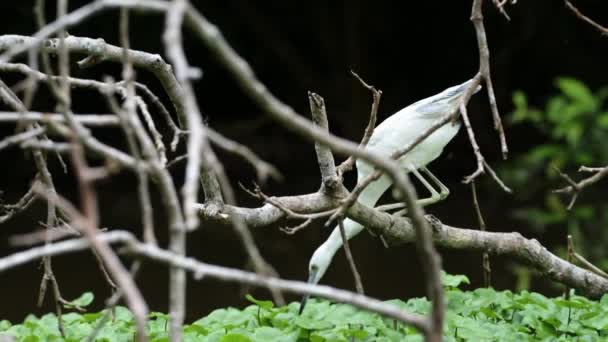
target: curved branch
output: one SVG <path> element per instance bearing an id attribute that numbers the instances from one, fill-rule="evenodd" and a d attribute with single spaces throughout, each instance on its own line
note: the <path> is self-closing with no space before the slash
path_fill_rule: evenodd
<path id="1" fill-rule="evenodd" d="M 486 251 L 492 255 L 510 257 L 533 267 L 542 274 L 546 275 L 553 280 L 571 287 L 581 289 L 591 297 L 599 297 L 608 291 L 608 280 L 564 260 L 553 254 L 544 247 L 535 239 L 528 239 L 516 232 L 509 233 L 482 231 L 475 229 L 453 227 L 432 219 L 431 223 L 433 230 L 433 239 L 436 245 L 441 247 L 461 250 Z M 356 202 L 348 212 L 348 216 L 384 238 L 392 244 L 410 243 L 416 240 L 416 234 L 409 219 L 397 217 L 367 207 Z M 212 220 L 220 223 L 229 224 L 228 215 L 240 215 L 246 222 L 248 226 L 258 228 L 276 223 L 285 217 L 284 212 L 269 204 L 256 208 L 226 207 L 224 211 L 214 212 L 203 205 L 199 205 L 199 212 L 204 220 Z M 331 209 L 340 205 L 340 199 L 327 196 L 321 193 L 313 193 L 300 196 L 280 197 L 274 198 L 284 206 L 297 213 L 312 213 Z"/>
<path id="2" fill-rule="evenodd" d="M 95 240 L 101 243 L 123 243 L 132 254 L 192 272 L 196 278 L 200 279 L 205 276 L 228 282 L 235 282 L 257 286 L 274 287 L 286 291 L 303 295 L 312 295 L 348 304 L 386 316 L 411 325 L 423 332 L 429 331 L 428 324 L 422 315 L 407 313 L 400 308 L 363 295 L 322 285 L 314 285 L 299 281 L 286 280 L 274 277 L 270 277 L 236 269 L 208 264 L 161 249 L 154 245 L 140 243 L 131 233 L 124 231 L 112 231 L 107 233 L 97 234 Z M 43 257 L 69 253 L 90 248 L 90 242 L 85 239 L 72 239 L 42 246 L 35 247 L 25 251 L 16 253 L 0 259 L 0 273 Z"/>

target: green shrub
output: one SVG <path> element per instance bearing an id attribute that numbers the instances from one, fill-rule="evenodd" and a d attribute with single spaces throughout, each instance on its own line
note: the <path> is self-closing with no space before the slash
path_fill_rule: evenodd
<path id="1" fill-rule="evenodd" d="M 520 293 L 482 288 L 471 291 L 462 291 L 456 287 L 469 281 L 464 276 L 443 276 L 448 304 L 444 332 L 446 341 L 591 341 L 608 340 L 608 294 L 599 301 L 594 301 L 572 294 L 569 299 L 559 298 L 547 298 L 541 294 L 524 291 Z M 336 304 L 323 300 L 310 300 L 302 316 L 298 315 L 299 303 L 294 303 L 281 307 L 275 307 L 271 301 L 260 301 L 247 296 L 253 304 L 243 309 L 225 308 L 213 311 L 209 315 L 183 327 L 184 341 L 233 342 L 261 342 L 274 341 L 285 342 L 312 341 L 316 342 L 393 341 L 422 341 L 422 337 L 410 326 L 343 304 Z M 105 314 L 105 311 L 84 314 L 72 313 L 62 315 L 66 338 L 62 338 L 59 332 L 55 315 L 49 314 L 40 317 L 28 316 L 22 324 L 12 325 L 7 321 L 0 321 L 0 335 L 12 335 L 19 341 L 82 341 L 91 333 Z M 98 332 L 96 341 L 131 341 L 135 331 L 132 315 L 125 307 L 116 307 L 113 318 Z M 151 313 L 147 326 L 148 335 L 153 342 L 168 341 L 168 315 L 160 313 Z M 424 298 L 415 298 L 407 301 L 391 300 L 386 302 L 409 312 L 427 314 L 431 304 Z"/>
<path id="2" fill-rule="evenodd" d="M 529 104 L 526 95 L 519 90 L 512 95 L 515 109 L 511 117 L 511 123 L 534 131 L 538 134 L 518 137 L 516 139 L 537 140 L 542 139 L 545 143 L 537 144 L 528 151 L 504 163 L 501 172 L 508 184 L 513 186 L 521 202 L 521 207 L 515 211 L 516 218 L 526 221 L 527 226 L 539 233 L 555 229 L 567 228 L 567 233 L 573 235 L 577 250 L 602 268 L 608 268 L 608 253 L 605 247 L 608 243 L 608 230 L 599 228 L 608 226 L 608 202 L 598 199 L 602 192 L 602 184 L 587 190 L 579 197 L 571 212 L 566 209 L 570 198 L 552 193 L 552 190 L 568 185 L 559 175 L 555 167 L 570 175 L 577 180 L 590 175 L 576 173 L 580 165 L 593 166 L 602 166 L 608 163 L 608 88 L 604 87 L 594 92 L 581 82 L 571 78 L 563 77 L 557 79 L 555 83 L 559 93 L 549 98 L 543 109 L 535 108 Z M 566 246 L 566 235 L 564 234 L 562 246 Z M 565 255 L 565 248 L 558 254 Z"/>

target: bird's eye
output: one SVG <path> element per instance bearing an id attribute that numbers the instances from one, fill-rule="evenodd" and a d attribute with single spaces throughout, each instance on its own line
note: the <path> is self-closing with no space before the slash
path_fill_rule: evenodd
<path id="1" fill-rule="evenodd" d="M 315 272 L 318 270 L 318 266 L 316 265 L 311 265 L 310 267 L 310 271 Z"/>

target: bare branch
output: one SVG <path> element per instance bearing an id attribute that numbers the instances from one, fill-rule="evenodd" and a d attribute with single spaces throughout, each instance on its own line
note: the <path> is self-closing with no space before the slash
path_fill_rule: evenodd
<path id="1" fill-rule="evenodd" d="M 486 227 L 485 222 L 482 215 L 477 196 L 476 185 L 474 180 L 471 184 L 471 188 L 472 194 L 473 204 L 478 220 L 479 226 L 481 231 L 486 231 Z M 484 251 L 482 254 L 482 265 L 484 281 L 484 287 L 491 287 L 491 270 L 489 257 L 488 253 Z"/>
<path id="2" fill-rule="evenodd" d="M 504 130 L 498 110 L 492 82 L 490 70 L 490 65 L 489 58 L 490 54 L 489 50 L 483 21 L 482 6 L 483 0 L 473 0 L 470 20 L 471 20 L 475 28 L 479 51 L 479 72 L 483 78 L 486 84 L 488 97 L 492 113 L 495 129 L 499 135 L 500 142 L 503 159 L 507 159 L 508 149 Z"/>
<path id="3" fill-rule="evenodd" d="M 487 251 L 490 255 L 503 256 L 518 260 L 534 268 L 554 281 L 580 289 L 589 296 L 598 298 L 608 291 L 608 281 L 590 272 L 573 265 L 551 253 L 536 240 L 525 238 L 518 233 L 484 232 L 474 229 L 458 228 L 437 222 L 433 223 L 433 239 L 438 246 L 445 248 L 480 252 Z M 377 234 L 385 237 L 391 245 L 414 242 L 416 237 L 411 221 L 372 209 L 356 202 L 348 212 L 348 217 L 360 223 Z M 216 212 L 209 211 L 204 205 L 199 205 L 199 212 L 203 219 L 226 225 L 230 224 L 229 215 L 240 215 L 249 227 L 261 228 L 274 224 L 283 218 L 284 212 L 268 204 L 258 208 L 227 207 L 224 211 Z M 341 203 L 339 198 L 330 197 L 320 193 L 313 193 L 299 196 L 276 197 L 283 205 L 297 213 L 312 213 L 329 210 L 338 207 Z M 521 230 L 513 227 L 512 231 Z"/>
<path id="4" fill-rule="evenodd" d="M 576 252 L 574 246 L 572 235 L 568 235 L 568 248 L 569 256 L 575 260 L 580 263 L 586 268 L 596 274 L 604 278 L 608 279 L 608 273 L 607 273 L 598 267 L 593 264 L 581 255 Z"/>
<path id="5" fill-rule="evenodd" d="M 351 70 L 351 74 L 367 89 L 372 93 L 372 106 L 370 112 L 370 117 L 363 136 L 361 140 L 360 147 L 365 147 L 369 141 L 374 131 L 376 125 L 378 109 L 379 108 L 380 100 L 382 94 L 382 90 L 377 90 L 374 86 L 367 84 L 358 74 Z M 347 160 L 346 160 L 337 167 L 337 172 L 339 177 L 342 177 L 343 174 L 351 170 L 355 163 L 356 159 L 350 155 Z"/>
<path id="6" fill-rule="evenodd" d="M 82 22 L 91 16 L 99 12 L 110 8 L 119 7 L 125 7 L 134 8 L 142 10 L 163 11 L 167 8 L 167 2 L 156 0 L 96 0 L 66 15 L 60 17 L 42 28 L 31 37 L 33 38 L 22 44 L 14 44 L 4 53 L 0 57 L 0 63 L 5 62 L 26 51 L 35 51 L 44 40 L 60 30 L 73 26 Z M 6 50 L 1 47 L 0 50 Z"/>
<path id="7" fill-rule="evenodd" d="M 135 76 L 131 59 L 129 53 L 130 49 L 129 32 L 129 12 L 125 9 L 121 9 L 120 16 L 120 40 L 123 47 L 123 68 L 122 75 L 126 85 L 124 109 L 120 108 L 114 108 L 114 110 L 119 116 L 131 155 L 136 159 L 136 174 L 138 182 L 138 193 L 142 215 L 143 237 L 145 242 L 155 244 L 157 240 L 155 236 L 152 209 L 148 179 L 148 175 L 145 169 L 145 161 L 143 161 L 136 139 L 131 122 L 137 120 L 136 106 L 139 107 L 154 138 L 159 156 L 159 160 L 162 165 L 166 164 L 167 159 L 165 152 L 165 148 L 160 134 L 157 130 L 144 102 L 136 97 L 134 82 Z M 113 99 L 109 93 L 106 97 L 111 104 Z"/>
<path id="8" fill-rule="evenodd" d="M 315 142 L 315 149 L 318 163 L 322 178 L 322 187 L 323 191 L 334 192 L 340 183 L 340 181 L 336 173 L 336 168 L 333 155 L 330 149 L 326 146 Z M 324 99 L 319 95 L 309 91 L 308 94 L 310 108 L 312 116 L 312 121 L 319 127 L 329 133 L 329 128 Z"/>
<path id="9" fill-rule="evenodd" d="M 182 189 L 184 213 L 187 228 L 192 230 L 198 227 L 198 218 L 195 212 L 194 205 L 197 201 L 198 189 L 203 153 L 213 153 L 208 146 L 199 107 L 196 101 L 190 79 L 197 77 L 188 63 L 183 49 L 181 31 L 184 12 L 188 4 L 186 0 L 174 0 L 167 13 L 165 31 L 163 36 L 166 52 L 173 65 L 177 79 L 181 85 L 181 96 L 184 104 L 186 121 L 189 132 L 187 145 L 188 155 L 184 185 Z M 177 249 L 171 249 L 177 253 L 185 253 L 185 238 L 182 243 L 174 242 Z M 212 170 L 217 170 L 215 165 L 211 165 L 211 158 L 208 157 L 205 161 Z M 179 326 L 172 324 L 172 331 L 181 327 L 181 320 Z M 179 338 L 179 336 L 172 333 L 172 338 Z M 179 301 L 186 302 L 185 297 Z M 176 320 L 184 314 L 180 313 Z M 179 270 L 180 274 L 184 272 Z"/>
<path id="10" fill-rule="evenodd" d="M 371 311 L 413 326 L 423 332 L 428 329 L 427 323 L 422 316 L 405 312 L 396 306 L 382 302 L 378 300 L 348 291 L 337 289 L 327 286 L 309 284 L 298 281 L 284 280 L 279 278 L 260 275 L 250 272 L 208 264 L 167 251 L 161 249 L 153 245 L 140 244 L 130 233 L 123 231 L 113 231 L 97 235 L 97 240 L 106 243 L 124 243 L 134 255 L 144 257 L 174 267 L 178 267 L 192 272 L 197 279 L 203 276 L 229 282 L 234 282 L 265 287 L 272 287 L 298 294 L 316 296 L 339 302 L 353 305 L 362 309 Z M 49 246 L 36 247 L 0 259 L 0 273 L 7 270 L 48 255 L 58 255 L 83 250 L 89 247 L 89 241 L 85 239 L 72 239 L 66 241 L 62 241 Z"/>
<path id="11" fill-rule="evenodd" d="M 226 137 L 207 126 L 207 132 L 209 140 L 222 149 L 226 151 L 237 155 L 244 159 L 248 162 L 255 168 L 258 181 L 263 184 L 267 180 L 269 176 L 278 181 L 284 180 L 282 175 L 275 166 L 265 161 L 246 146 L 238 143 Z"/>
<path id="12" fill-rule="evenodd" d="M 511 1 L 511 4 L 515 4 L 517 0 L 496 0 L 492 0 L 495 6 L 502 15 L 509 21 L 511 20 L 509 16 L 504 7 L 509 1 Z"/>
<path id="13" fill-rule="evenodd" d="M 364 294 L 364 289 L 360 275 L 357 268 L 352 254 L 350 248 L 348 239 L 345 232 L 343 220 L 341 219 L 338 223 L 339 230 L 341 235 L 342 243 L 349 266 L 355 282 L 356 289 L 358 294 Z"/>
<path id="14" fill-rule="evenodd" d="M 585 178 L 578 183 L 574 181 L 566 174 L 562 173 L 559 169 L 555 168 L 559 175 L 570 185 L 553 191 L 554 193 L 567 194 L 572 194 L 571 200 L 567 208 L 570 210 L 573 206 L 580 192 L 586 188 L 598 182 L 608 174 L 608 166 L 596 168 L 592 168 L 581 166 L 578 172 L 591 172 L 596 173 L 589 177 Z"/>
<path id="15" fill-rule="evenodd" d="M 24 113 L 0 111 L 0 123 L 13 123 L 22 122 L 27 123 L 32 122 L 49 123 L 47 122 L 58 123 L 66 123 L 65 119 L 62 114 L 37 112 L 24 112 Z M 83 125 L 94 127 L 100 127 L 117 126 L 119 123 L 118 117 L 113 114 L 75 114 L 75 120 Z"/>
<path id="16" fill-rule="evenodd" d="M 25 141 L 31 140 L 33 138 L 45 133 L 46 129 L 43 127 L 37 127 L 39 128 L 34 128 L 8 137 L 0 141 L 0 151 L 12 145 L 20 144 Z"/>
<path id="17" fill-rule="evenodd" d="M 34 202 L 37 198 L 37 196 L 33 190 L 33 185 L 16 203 L 12 204 L 5 204 L 0 201 L 0 224 L 6 222 L 17 215 L 28 209 Z M 38 175 L 33 182 L 38 182 Z"/>
<path id="18" fill-rule="evenodd" d="M 596 22 L 585 15 L 576 8 L 570 1 L 566 0 L 564 0 L 564 2 L 567 8 L 573 12 L 578 18 L 589 24 L 596 29 L 603 35 L 608 35 L 608 28 L 601 25 Z"/>
<path id="19" fill-rule="evenodd" d="M 122 264 L 120 260 L 101 236 L 96 226 L 92 225 L 95 214 L 93 212 L 93 217 L 85 217 L 70 203 L 55 193 L 51 193 L 46 189 L 39 186 L 35 190 L 36 192 L 68 213 L 73 220 L 71 225 L 79 230 L 86 238 L 80 240 L 85 243 L 82 249 L 89 247 L 98 252 L 113 277 L 117 282 L 124 293 L 126 302 L 134 316 L 138 333 L 137 337 L 139 341 L 147 341 L 147 337 L 145 333 L 145 322 L 148 312 L 147 306 L 136 285 Z M 95 210 L 94 203 L 86 204 L 91 200 L 89 190 L 85 188 L 82 192 L 86 197 L 83 203 L 85 213 L 90 210 Z M 38 249 L 52 249 L 60 243 L 38 247 Z M 81 183 L 85 178 L 80 178 Z M 74 155 L 80 152 L 76 151 Z"/>

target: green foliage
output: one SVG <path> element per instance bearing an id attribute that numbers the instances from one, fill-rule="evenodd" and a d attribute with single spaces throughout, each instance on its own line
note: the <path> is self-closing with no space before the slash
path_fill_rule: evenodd
<path id="1" fill-rule="evenodd" d="M 461 291 L 457 286 L 468 281 L 467 277 L 443 275 L 448 305 L 444 333 L 446 341 L 593 341 L 608 340 L 608 294 L 599 301 L 592 301 L 572 293 L 568 300 L 560 297 L 551 299 L 539 294 L 525 291 L 518 293 L 483 288 L 472 291 Z M 298 315 L 299 303 L 294 303 L 281 307 L 275 307 L 271 301 L 260 301 L 248 295 L 246 298 L 254 304 L 242 310 L 228 308 L 215 310 L 207 316 L 183 327 L 184 341 L 243 342 L 264 342 L 268 341 L 291 342 L 411 341 L 422 341 L 422 336 L 411 327 L 344 304 L 336 304 L 323 300 L 310 300 L 303 315 Z M 13 336 L 19 341 L 80 341 L 86 339 L 106 313 L 105 311 L 85 314 L 69 313 L 62 316 L 66 337 L 61 337 L 55 315 L 47 314 L 39 318 L 29 315 L 22 324 L 12 325 L 7 321 L 0 321 L 0 339 L 5 335 Z M 135 331 L 133 316 L 125 307 L 117 307 L 111 319 L 98 333 L 96 341 L 132 341 Z M 154 342 L 168 341 L 168 315 L 160 313 L 151 313 L 147 325 L 147 330 L 150 340 Z M 415 298 L 407 301 L 391 300 L 387 302 L 409 312 L 427 314 L 431 305 L 425 298 Z"/>
<path id="2" fill-rule="evenodd" d="M 470 280 L 464 275 L 451 275 L 442 270 L 441 273 L 441 281 L 444 288 L 451 289 L 460 287 L 463 284 L 470 284 Z"/>
<path id="3" fill-rule="evenodd" d="M 69 309 L 78 308 L 83 308 L 89 305 L 93 302 L 94 298 L 94 297 L 93 293 L 89 292 L 85 292 L 80 296 L 78 298 L 67 303 L 64 306 Z"/>
<path id="4" fill-rule="evenodd" d="M 571 211 L 566 210 L 568 198 L 562 198 L 550 191 L 567 185 L 555 170 L 556 167 L 578 179 L 582 176 L 575 172 L 581 165 L 591 166 L 608 164 L 608 87 L 594 92 L 581 82 L 571 78 L 562 77 L 557 79 L 555 84 L 560 93 L 548 99 L 543 110 L 529 106 L 527 98 L 523 92 L 517 91 L 512 95 L 515 108 L 511 118 L 513 123 L 527 126 L 539 132 L 546 143 L 536 145 L 526 153 L 506 163 L 501 172 L 508 184 L 513 185 L 518 195 L 525 203 L 524 207 L 515 211 L 515 216 L 527 222 L 529 226 L 539 232 L 543 232 L 549 229 L 567 227 L 568 233 L 573 235 L 577 250 L 601 267 L 608 267 L 608 254 L 604 246 L 608 245 L 608 231 L 596 228 L 608 225 L 608 202 L 593 200 L 599 193 L 594 193 L 593 189 L 586 190 Z"/>

